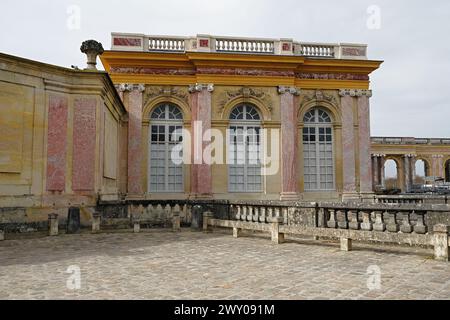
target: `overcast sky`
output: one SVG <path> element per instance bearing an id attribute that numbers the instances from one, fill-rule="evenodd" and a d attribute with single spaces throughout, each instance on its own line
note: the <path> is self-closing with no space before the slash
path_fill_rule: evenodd
<path id="1" fill-rule="evenodd" d="M 343 0 L 339 1 L 257 0 L 191 0 L 187 1 L 175 0 L 154 1 L 150 0 L 105 1 L 49 0 L 1 0 L 0 39 L 0 52 L 16 55 L 49 63 L 69 67 L 74 64 L 84 68 L 86 58 L 78 51 L 82 40 L 95 39 L 103 43 L 105 49 L 110 49 L 110 32 L 121 32 L 170 35 L 187 35 L 206 34 L 257 37 L 292 38 L 299 41 L 367 43 L 369 47 L 369 59 L 385 61 L 380 70 L 376 71 L 371 78 L 374 95 L 371 101 L 371 136 L 450 137 L 450 46 L 448 36 L 450 29 L 450 0 L 419 1 Z M 80 22 L 78 29 L 76 15 L 79 8 Z M 379 8 L 380 20 L 376 19 Z"/>

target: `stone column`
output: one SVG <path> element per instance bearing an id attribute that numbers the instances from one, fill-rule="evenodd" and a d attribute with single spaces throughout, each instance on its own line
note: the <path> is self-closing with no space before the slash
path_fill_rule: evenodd
<path id="1" fill-rule="evenodd" d="M 196 198 L 212 198 L 212 178 L 211 165 L 204 161 L 203 153 L 206 147 L 210 142 L 203 139 L 210 141 L 211 137 L 205 137 L 205 132 L 211 129 L 211 112 L 212 114 L 211 98 L 214 88 L 214 84 L 197 84 L 189 87 L 191 108 L 192 112 L 192 147 L 193 163 L 191 167 L 191 193 Z"/>
<path id="2" fill-rule="evenodd" d="M 356 188 L 356 177 L 355 168 L 356 164 L 355 159 L 355 148 L 354 125 L 353 100 L 353 96 L 355 96 L 354 90 L 340 90 L 339 93 L 341 97 L 342 123 L 342 143 L 343 165 L 343 193 L 342 200 L 344 201 L 360 199 L 359 198 Z"/>
<path id="3" fill-rule="evenodd" d="M 298 154 L 297 121 L 295 103 L 295 96 L 299 96 L 299 90 L 293 87 L 285 87 L 281 86 L 277 89 L 280 95 L 281 123 L 281 149 L 282 177 L 281 200 L 299 200 L 297 173 L 298 171 Z"/>
<path id="4" fill-rule="evenodd" d="M 385 155 L 380 155 L 380 183 L 383 189 L 384 187 L 385 189 L 385 164 L 386 160 Z"/>
<path id="5" fill-rule="evenodd" d="M 128 197 L 134 198 L 137 197 L 142 196 L 143 192 L 142 187 L 142 176 L 141 172 L 142 150 L 142 115 L 143 93 L 145 89 L 145 85 L 139 84 L 137 85 L 126 85 L 126 91 L 129 91 L 128 102 L 128 112 L 129 116 L 128 123 Z"/>
<path id="6" fill-rule="evenodd" d="M 377 154 L 373 154 L 372 157 L 372 161 L 373 187 L 374 192 L 379 184 L 380 186 L 380 156 Z"/>
<path id="7" fill-rule="evenodd" d="M 359 136 L 359 163 L 360 185 L 360 193 L 364 199 L 365 198 L 369 197 L 373 194 L 372 167 L 370 150 L 371 146 L 370 131 L 370 112 L 369 99 L 372 95 L 372 90 L 358 90 L 357 93 L 358 112 Z"/>
<path id="8" fill-rule="evenodd" d="M 412 187 L 411 174 L 411 155 L 408 154 L 403 156 L 404 166 L 404 174 L 405 188 L 405 192 L 409 193 L 410 192 Z"/>
<path id="9" fill-rule="evenodd" d="M 437 164 L 438 162 L 438 168 L 437 173 L 438 171 L 438 177 L 445 178 L 444 167 L 443 159 L 443 155 L 438 155 L 438 159 Z"/>

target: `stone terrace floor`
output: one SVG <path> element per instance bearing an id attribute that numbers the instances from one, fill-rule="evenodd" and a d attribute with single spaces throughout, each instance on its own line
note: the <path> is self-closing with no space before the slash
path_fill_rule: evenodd
<path id="1" fill-rule="evenodd" d="M 340 252 L 337 244 L 324 241 L 295 240 L 278 246 L 271 243 L 269 239 L 260 235 L 235 239 L 227 232 L 219 230 L 209 234 L 192 232 L 187 229 L 180 233 L 174 233 L 169 230 L 150 230 L 138 234 L 128 233 L 114 233 L 66 235 L 29 239 L 11 240 L 0 242 L 0 299 L 450 299 L 450 263 L 433 261 L 432 250 L 355 244 L 355 252 Z M 66 283 L 70 275 L 66 271 L 70 265 L 80 266 L 81 274 L 81 288 L 75 291 L 67 289 Z M 381 271 L 381 290 L 369 290 L 367 284 L 369 276 L 367 272 L 369 266 L 378 266 Z"/>

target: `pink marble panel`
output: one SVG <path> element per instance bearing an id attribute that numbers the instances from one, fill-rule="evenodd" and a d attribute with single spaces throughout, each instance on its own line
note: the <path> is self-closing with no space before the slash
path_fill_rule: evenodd
<path id="1" fill-rule="evenodd" d="M 294 101 L 295 99 L 293 95 L 289 93 L 280 94 L 281 104 L 281 134 L 282 144 L 281 148 L 282 164 L 282 193 L 298 193 L 297 182 L 297 126 L 295 106 Z"/>
<path id="2" fill-rule="evenodd" d="M 142 138 L 142 92 L 139 90 L 133 90 L 129 93 L 128 106 L 129 115 L 128 128 L 128 193 L 134 195 L 138 195 L 143 193 L 142 188 L 142 179 L 141 170 L 142 152 L 141 148 Z"/>
<path id="3" fill-rule="evenodd" d="M 67 97 L 55 95 L 50 95 L 49 99 L 48 120 L 47 149 L 47 174 L 46 187 L 48 191 L 64 191 L 65 187 L 66 157 L 67 149 L 67 130 L 68 108 L 68 102 Z"/>
<path id="4" fill-rule="evenodd" d="M 201 156 L 210 142 L 201 140 L 205 132 L 211 128 L 211 92 L 204 89 L 199 92 L 191 94 L 192 121 L 195 121 L 201 124 L 201 130 L 193 130 L 193 153 L 194 160 L 191 168 L 192 172 L 191 189 L 191 193 L 202 195 L 208 195 L 212 194 L 212 177 L 211 166 L 205 163 L 203 157 L 197 157 L 196 154 Z M 200 143 L 201 153 L 195 151 L 195 149 Z"/>
<path id="5" fill-rule="evenodd" d="M 73 173 L 72 182 L 72 189 L 75 191 L 90 191 L 94 190 L 95 178 L 95 166 L 96 144 L 96 110 L 97 102 L 95 98 L 77 98 L 74 102 L 73 138 L 73 158 L 72 169 Z"/>
<path id="6" fill-rule="evenodd" d="M 141 39 L 131 38 L 114 38 L 114 45 L 119 46 L 141 46 Z"/>
<path id="7" fill-rule="evenodd" d="M 347 95 L 341 98 L 342 118 L 342 132 L 343 154 L 343 189 L 344 193 L 356 193 L 355 172 L 355 148 L 353 107 L 353 98 Z"/>
<path id="8" fill-rule="evenodd" d="M 373 182 L 371 154 L 370 148 L 371 144 L 370 135 L 370 117 L 369 98 L 366 96 L 358 97 L 359 130 L 359 155 L 360 177 L 360 192 L 365 193 L 369 193 L 373 191 Z"/>

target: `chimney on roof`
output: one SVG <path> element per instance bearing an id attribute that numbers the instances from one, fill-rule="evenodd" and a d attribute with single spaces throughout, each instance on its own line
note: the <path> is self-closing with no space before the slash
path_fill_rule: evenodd
<path id="1" fill-rule="evenodd" d="M 104 50 L 102 44 L 94 40 L 88 40 L 83 42 L 80 48 L 81 52 L 86 54 L 87 58 L 87 68 L 84 70 L 97 70 L 96 63 L 97 65 L 97 56 L 103 54 Z"/>

